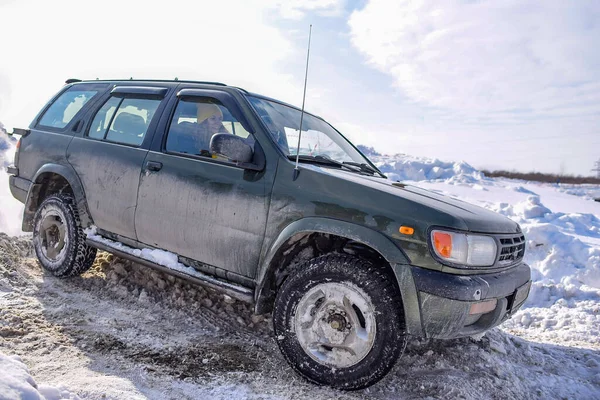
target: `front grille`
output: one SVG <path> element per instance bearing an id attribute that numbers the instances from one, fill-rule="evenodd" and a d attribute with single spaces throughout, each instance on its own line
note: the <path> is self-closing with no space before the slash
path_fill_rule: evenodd
<path id="1" fill-rule="evenodd" d="M 511 264 L 519 261 L 523 258 L 525 251 L 525 238 L 523 235 L 519 235 L 519 236 L 499 238 L 501 249 L 499 257 L 498 262 L 503 265 Z"/>

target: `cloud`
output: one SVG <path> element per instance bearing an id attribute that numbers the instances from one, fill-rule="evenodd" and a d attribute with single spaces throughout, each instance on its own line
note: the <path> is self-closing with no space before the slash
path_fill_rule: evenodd
<path id="1" fill-rule="evenodd" d="M 19 32 L 10 40 L 4 40 L 2 46 L 3 59 L 12 62 L 3 64 L 2 70 L 10 91 L 10 102 L 0 96 L 0 116 L 7 127 L 27 125 L 44 103 L 59 89 L 67 78 L 94 79 L 128 78 L 179 79 L 218 81 L 287 100 L 301 97 L 301 85 L 279 69 L 279 64 L 296 50 L 294 46 L 266 17 L 275 7 L 274 3 L 254 0 L 201 2 L 177 0 L 150 5 L 145 1 L 133 1 L 107 0 L 88 5 L 75 0 L 63 0 L 55 2 L 26 0 L 1 6 L 0 11 L 3 17 L 3 32 Z M 23 30 L 25 20 L 28 28 Z M 7 86 L 0 80 L 3 89 Z"/>
<path id="2" fill-rule="evenodd" d="M 273 6 L 283 18 L 298 20 L 304 18 L 308 12 L 313 12 L 317 15 L 331 17 L 336 17 L 341 15 L 345 4 L 345 0 L 274 0 Z"/>
<path id="3" fill-rule="evenodd" d="M 600 115 L 600 53 L 597 49 L 600 42 L 600 3 L 593 1 L 564 2 L 558 1 L 511 0 L 501 2 L 488 0 L 476 1 L 438 0 L 388 1 L 372 0 L 362 9 L 354 12 L 349 19 L 352 43 L 367 59 L 369 64 L 391 76 L 395 84 L 411 101 L 467 118 L 476 118 L 475 122 L 520 121 L 529 119 L 571 117 Z"/>

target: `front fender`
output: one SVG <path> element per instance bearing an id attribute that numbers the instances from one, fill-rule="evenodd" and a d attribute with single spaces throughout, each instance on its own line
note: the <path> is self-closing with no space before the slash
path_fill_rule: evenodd
<path id="1" fill-rule="evenodd" d="M 256 277 L 257 284 L 255 294 L 256 313 L 261 313 L 265 305 L 265 301 L 268 296 L 271 272 L 278 267 L 272 261 L 286 242 L 296 235 L 306 233 L 312 233 L 316 232 L 334 235 L 350 239 L 363 244 L 377 251 L 390 265 L 401 264 L 409 264 L 409 258 L 388 237 L 377 231 L 364 226 L 340 220 L 316 217 L 307 217 L 293 222 L 284 228 L 268 248 L 265 256 L 261 258 Z"/>
<path id="2" fill-rule="evenodd" d="M 73 192 L 81 223 L 85 227 L 91 224 L 92 220 L 88 208 L 83 186 L 75 170 L 70 166 L 60 164 L 48 163 L 42 166 L 36 173 L 32 181 L 31 187 L 27 195 L 22 227 L 22 231 L 32 231 L 33 227 L 33 219 L 40 202 L 40 193 L 44 186 L 44 175 L 50 173 L 62 176 L 69 184 Z"/>

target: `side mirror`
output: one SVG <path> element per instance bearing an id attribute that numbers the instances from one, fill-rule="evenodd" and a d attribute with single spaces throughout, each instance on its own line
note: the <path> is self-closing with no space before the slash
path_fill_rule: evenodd
<path id="1" fill-rule="evenodd" d="M 226 133 L 218 133 L 213 135 L 210 142 L 210 153 L 220 155 L 226 157 L 230 160 L 239 164 L 251 163 L 253 156 L 253 150 L 243 139 L 238 136 Z"/>

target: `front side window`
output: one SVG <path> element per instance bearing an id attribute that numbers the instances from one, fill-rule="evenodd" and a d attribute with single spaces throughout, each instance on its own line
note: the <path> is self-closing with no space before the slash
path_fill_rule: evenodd
<path id="1" fill-rule="evenodd" d="M 160 100 L 148 99 L 120 98 L 112 97 L 99 109 L 95 116 L 88 132 L 89 137 L 120 143 L 138 146 L 142 143 L 151 121 L 160 103 Z"/>
<path id="2" fill-rule="evenodd" d="M 309 114 L 304 113 L 302 124 L 302 131 L 299 155 L 308 157 L 325 158 L 341 163 L 354 163 L 365 164 L 369 163 L 342 135 L 321 119 Z M 274 101 L 252 96 L 247 96 L 250 102 L 267 127 L 274 140 L 285 155 L 292 157 L 297 154 L 301 111 Z"/>
<path id="3" fill-rule="evenodd" d="M 165 148 L 169 152 L 173 152 L 212 157 L 210 150 L 210 143 L 212 136 L 218 133 L 225 133 L 241 137 L 248 145 L 252 146 L 254 142 L 252 135 L 243 128 L 242 124 L 233 117 L 229 110 L 215 99 L 209 98 L 198 98 L 197 101 L 179 100 L 170 125 Z"/>
<path id="4" fill-rule="evenodd" d="M 70 88 L 59 96 L 46 111 L 41 118 L 39 122 L 40 126 L 55 128 L 64 128 L 84 106 L 84 105 L 98 93 L 98 90 L 82 90 L 76 85 Z"/>

